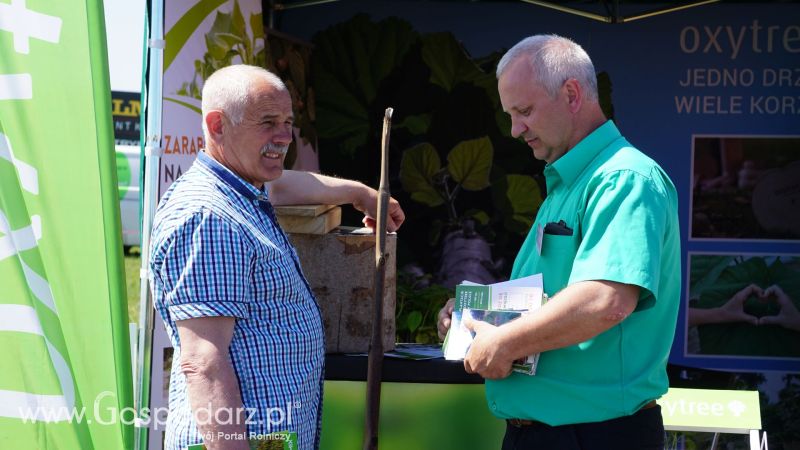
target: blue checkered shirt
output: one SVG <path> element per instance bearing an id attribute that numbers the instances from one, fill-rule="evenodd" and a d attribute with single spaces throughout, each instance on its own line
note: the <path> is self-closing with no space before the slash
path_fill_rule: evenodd
<path id="1" fill-rule="evenodd" d="M 247 432 L 262 435 L 272 432 L 293 431 L 297 433 L 299 449 L 318 448 L 321 418 L 324 353 L 324 334 L 319 308 L 303 274 L 295 251 L 276 222 L 265 192 L 250 185 L 204 153 L 200 153 L 192 167 L 171 186 L 161 201 L 154 219 L 149 277 L 156 309 L 165 323 L 167 332 L 175 349 L 169 388 L 169 409 L 164 449 L 183 450 L 189 445 L 202 442 L 188 400 L 186 378 L 180 369 L 181 350 L 175 321 L 201 317 L 224 316 L 237 318 L 229 350 L 231 363 L 237 376 L 244 407 L 255 413 L 247 425 Z"/>

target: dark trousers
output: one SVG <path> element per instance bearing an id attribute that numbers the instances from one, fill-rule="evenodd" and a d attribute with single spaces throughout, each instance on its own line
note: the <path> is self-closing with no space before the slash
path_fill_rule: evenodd
<path id="1" fill-rule="evenodd" d="M 651 408 L 641 410 L 632 415 L 600 422 L 596 422 L 557 426 L 550 426 L 538 423 L 533 425 L 517 427 L 508 423 L 502 447 L 503 450 L 664 450 L 664 427 L 659 405 Z"/>

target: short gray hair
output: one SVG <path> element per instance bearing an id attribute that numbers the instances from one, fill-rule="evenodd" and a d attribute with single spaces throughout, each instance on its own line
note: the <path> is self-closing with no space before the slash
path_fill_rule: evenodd
<path id="1" fill-rule="evenodd" d="M 203 130 L 207 133 L 205 117 L 208 112 L 215 110 L 223 111 L 234 125 L 239 125 L 243 119 L 244 113 L 247 106 L 254 101 L 251 86 L 254 79 L 261 78 L 281 91 L 288 89 L 278 76 L 263 68 L 255 66 L 235 64 L 217 70 L 205 81 L 202 92 L 201 108 L 203 119 Z"/>
<path id="2" fill-rule="evenodd" d="M 586 99 L 596 101 L 598 98 L 596 73 L 591 59 L 581 46 L 569 39 L 553 34 L 548 35 L 536 35 L 525 38 L 506 52 L 499 62 L 496 71 L 496 75 L 499 79 L 510 63 L 521 57 L 526 57 L 537 80 L 551 97 L 555 96 L 565 81 L 571 78 L 575 78 L 584 89 Z"/>

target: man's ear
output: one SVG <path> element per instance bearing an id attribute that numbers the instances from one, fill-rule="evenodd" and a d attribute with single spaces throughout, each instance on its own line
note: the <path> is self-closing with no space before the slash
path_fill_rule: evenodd
<path id="1" fill-rule="evenodd" d="M 582 104 L 582 88 L 576 79 L 570 78 L 564 82 L 562 89 L 564 90 L 569 107 L 569 110 L 573 113 L 579 111 Z"/>
<path id="2" fill-rule="evenodd" d="M 216 137 L 222 136 L 224 129 L 224 115 L 221 111 L 213 110 L 208 112 L 204 118 L 206 126 L 208 131 L 211 136 Z"/>

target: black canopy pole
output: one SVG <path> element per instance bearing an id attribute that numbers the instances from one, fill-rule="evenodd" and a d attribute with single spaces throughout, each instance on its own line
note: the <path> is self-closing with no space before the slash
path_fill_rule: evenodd
<path id="1" fill-rule="evenodd" d="M 374 450 L 378 448 L 378 438 L 383 351 L 382 337 L 383 333 L 383 308 L 385 273 L 385 254 L 386 226 L 388 202 L 390 196 L 388 178 L 388 155 L 392 112 L 393 108 L 386 108 L 383 124 L 381 170 L 376 224 L 375 267 L 374 296 L 375 300 L 371 341 L 368 358 L 367 389 L 366 419 L 363 450 Z"/>

